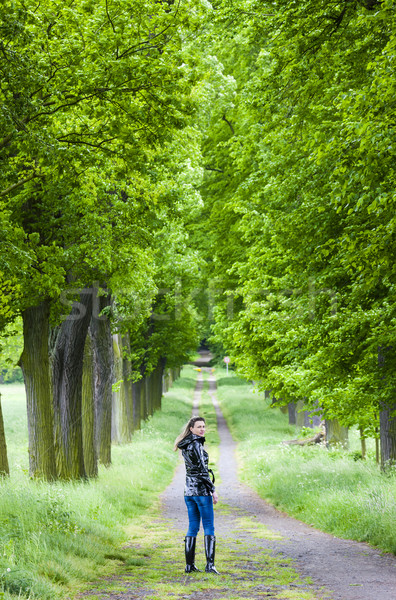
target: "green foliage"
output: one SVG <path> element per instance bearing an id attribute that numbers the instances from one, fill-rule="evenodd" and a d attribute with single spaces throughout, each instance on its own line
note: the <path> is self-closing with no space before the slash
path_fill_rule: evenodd
<path id="1" fill-rule="evenodd" d="M 393 2 L 334 4 L 306 0 L 297 4 L 284 1 L 278 3 L 248 2 L 221 2 L 212 43 L 226 73 L 236 80 L 236 95 L 223 120 L 213 108 L 204 146 L 204 159 L 217 170 L 207 171 L 202 191 L 210 212 L 206 225 L 213 249 L 208 276 L 217 291 L 213 341 L 234 360 L 239 372 L 287 402 L 304 397 L 309 404 L 319 401 L 326 415 L 349 426 L 355 423 L 370 433 L 378 423 L 379 402 L 391 403 L 396 382 L 391 336 L 395 320 L 395 262 L 393 237 L 395 207 L 394 156 L 394 71 L 395 51 Z M 377 360 L 380 348 L 387 348 L 386 360 Z M 218 44 L 219 31 L 227 33 Z"/>
<path id="2" fill-rule="evenodd" d="M 0 9 L 0 29 L 4 48 L 0 59 L 3 83 L 0 92 L 0 115 L 2 169 L 0 175 L 0 223 L 5 243 L 0 254 L 0 290 L 5 301 L 0 310 L 0 330 L 22 310 L 50 298 L 52 325 L 57 325 L 78 296 L 78 289 L 98 281 L 114 298 L 113 320 L 116 328 L 127 330 L 133 336 L 135 373 L 149 372 L 167 354 L 169 365 L 180 365 L 197 342 L 194 310 L 190 302 L 191 282 L 197 270 L 197 254 L 187 248 L 185 223 L 197 216 L 202 205 L 197 187 L 201 177 L 199 135 L 191 119 L 201 100 L 202 68 L 196 69 L 199 58 L 193 50 L 195 36 L 211 9 L 207 3 L 184 0 L 176 4 L 145 0 L 131 4 L 116 0 L 107 3 L 79 0 L 67 6 L 62 2 L 43 2 L 38 5 L 30 1 L 22 3 L 7 1 Z M 153 324 L 152 314 L 169 315 L 173 310 L 180 316 L 169 323 Z M 182 293 L 172 291 L 180 284 Z M 173 290 L 164 297 L 163 289 Z"/>
<path id="3" fill-rule="evenodd" d="M 0 383 L 4 383 L 23 382 L 23 375 L 20 367 L 17 367 L 18 362 L 23 349 L 22 325 L 20 320 L 16 320 L 13 325 L 7 325 L 4 330 L 2 337 L 0 337 Z"/>

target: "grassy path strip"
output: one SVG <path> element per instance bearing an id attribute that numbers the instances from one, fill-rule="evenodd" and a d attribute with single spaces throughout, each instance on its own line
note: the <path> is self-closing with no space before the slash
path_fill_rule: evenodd
<path id="1" fill-rule="evenodd" d="M 176 535 L 167 522 L 158 518 L 159 505 L 146 513 L 140 524 L 134 523 L 129 530 L 131 540 L 130 551 L 135 560 L 122 564 L 117 575 L 98 582 L 96 586 L 80 595 L 80 599 L 85 598 L 89 600 L 136 600 L 144 598 L 148 600 L 180 599 L 201 600 L 212 600 L 216 599 L 233 600 L 269 598 L 280 600 L 313 600 L 317 598 L 310 590 L 309 583 L 301 581 L 288 561 L 272 555 L 270 551 L 261 548 L 259 541 L 261 533 L 254 522 L 248 523 L 242 517 L 227 515 L 228 524 L 238 536 L 238 542 L 233 542 L 221 536 L 217 564 L 221 571 L 220 577 L 204 573 L 184 574 L 182 534 Z M 203 568 L 202 554 L 196 562 Z M 254 532 L 256 543 L 251 540 L 250 531 Z"/>
<path id="2" fill-rule="evenodd" d="M 85 582 L 117 572 L 122 564 L 132 566 L 142 560 L 140 551 L 126 547 L 120 550 L 129 540 L 128 526 L 131 521 L 138 522 L 172 478 L 177 456 L 172 450 L 172 444 L 190 410 L 196 374 L 191 367 L 185 367 L 181 377 L 163 399 L 163 410 L 154 414 L 134 436 L 131 444 L 113 447 L 113 466 L 108 469 L 101 468 L 98 478 L 85 483 L 69 482 L 48 484 L 29 480 L 24 469 L 13 469 L 11 479 L 0 482 L 0 593 L 5 600 L 31 598 L 38 600 L 52 600 L 69 598 Z M 5 413 L 16 416 L 20 405 L 25 411 L 24 398 L 17 402 L 13 396 L 12 405 L 5 407 Z M 26 432 L 17 431 L 22 444 Z M 18 419 L 5 425 L 13 429 Z M 21 453 L 18 445 L 17 461 Z M 10 463 L 16 460 L 12 454 Z"/>
<path id="3" fill-rule="evenodd" d="M 288 425 L 287 417 L 277 409 L 272 409 L 262 396 L 252 391 L 252 386 L 231 374 L 227 376 L 220 376 L 218 382 L 218 395 L 222 409 L 234 438 L 239 442 L 238 454 L 243 480 L 257 490 L 260 496 L 291 515 L 322 530 L 344 538 L 368 542 L 386 551 L 396 553 L 396 476 L 382 476 L 373 460 L 353 461 L 354 452 L 330 451 L 318 446 L 295 447 L 281 445 L 281 441 L 297 437 L 296 427 Z"/>

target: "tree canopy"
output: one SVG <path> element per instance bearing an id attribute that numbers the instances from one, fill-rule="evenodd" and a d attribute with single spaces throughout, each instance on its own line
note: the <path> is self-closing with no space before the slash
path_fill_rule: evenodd
<path id="1" fill-rule="evenodd" d="M 395 223 L 394 146 L 395 107 L 393 103 L 395 54 L 394 2 L 252 2 L 220 3 L 217 26 L 227 33 L 220 44 L 215 33 L 214 48 L 227 73 L 236 79 L 237 90 L 233 106 L 220 118 L 215 113 L 205 139 L 205 160 L 209 164 L 203 188 L 204 197 L 211 209 L 208 227 L 213 236 L 210 273 L 219 291 L 213 337 L 232 358 L 240 371 L 287 402 L 302 398 L 314 405 L 318 400 L 329 418 L 337 418 L 345 425 L 359 424 L 364 430 L 373 432 L 382 403 L 394 403 L 394 353 L 391 339 L 394 323 L 394 227 Z"/>
<path id="2" fill-rule="evenodd" d="M 393 332 L 395 321 L 395 17 L 393 0 L 315 1 L 201 0 L 123 2 L 118 0 L 25 3 L 7 0 L 0 9 L 1 128 L 0 215 L 2 246 L 0 269 L 0 329 L 22 316 L 36 307 L 49 326 L 51 361 L 66 330 L 65 320 L 82 306 L 97 318 L 107 317 L 113 331 L 127 339 L 122 355 L 130 362 L 133 381 L 149 376 L 166 359 L 170 367 L 178 367 L 202 338 L 209 338 L 216 351 L 229 354 L 239 372 L 287 403 L 301 399 L 347 426 L 357 424 L 365 435 L 374 434 L 383 413 L 392 429 L 396 378 Z"/>

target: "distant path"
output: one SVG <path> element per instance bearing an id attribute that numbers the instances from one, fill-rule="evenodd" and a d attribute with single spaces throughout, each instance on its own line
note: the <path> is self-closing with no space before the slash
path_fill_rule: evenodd
<path id="1" fill-rule="evenodd" d="M 221 483 L 217 488 L 221 500 L 234 509 L 227 514 L 220 510 L 215 513 L 216 534 L 219 538 L 218 545 L 218 555 L 220 560 L 222 543 L 232 544 L 235 536 L 250 544 L 252 556 L 258 548 L 270 549 L 277 555 L 293 559 L 295 568 L 304 576 L 311 577 L 318 591 L 318 597 L 323 597 L 320 588 L 326 587 L 326 596 L 338 600 L 396 600 L 396 557 L 388 554 L 383 555 L 378 551 L 365 544 L 337 538 L 319 531 L 281 513 L 264 501 L 251 489 L 239 481 L 235 456 L 235 445 L 217 402 L 215 393 L 217 385 L 212 375 L 209 381 L 210 393 L 216 409 L 220 442 L 219 468 Z M 180 463 L 173 480 L 163 496 L 164 516 L 172 522 L 174 527 L 184 532 L 186 528 L 187 517 L 182 493 L 184 482 L 184 465 Z M 262 524 L 276 534 L 282 536 L 282 540 L 258 538 L 238 529 L 238 521 L 243 517 L 248 517 Z M 199 400 L 199 394 L 203 384 L 199 382 L 195 398 L 195 405 Z M 252 592 L 251 599 L 263 597 L 258 591 L 256 596 Z M 241 560 L 247 560 L 245 556 L 241 556 Z"/>

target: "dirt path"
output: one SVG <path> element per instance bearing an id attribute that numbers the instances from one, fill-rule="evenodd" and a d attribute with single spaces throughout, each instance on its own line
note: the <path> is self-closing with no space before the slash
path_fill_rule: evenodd
<path id="1" fill-rule="evenodd" d="M 209 392 L 216 411 L 220 441 L 219 470 L 221 481 L 217 486 L 220 502 L 215 508 L 217 547 L 216 565 L 220 572 L 220 576 L 203 572 L 186 575 L 184 571 L 184 539 L 187 523 L 187 516 L 183 496 L 185 469 L 181 460 L 172 481 L 158 502 L 142 515 L 140 522 L 134 520 L 129 530 L 130 541 L 123 551 L 125 555 L 113 577 L 104 577 L 98 572 L 98 579 L 76 598 L 92 600 L 216 600 L 370 600 L 396 600 L 396 557 L 384 555 L 366 545 L 332 537 L 278 512 L 264 501 L 253 491 L 238 480 L 235 456 L 235 446 L 216 400 L 216 382 L 210 375 Z M 196 386 L 193 402 L 193 413 L 198 414 L 203 384 L 202 372 Z M 197 542 L 196 564 L 200 569 L 204 567 L 203 535 L 200 531 Z M 207 408 L 210 401 L 205 393 L 204 401 Z M 199 365 L 205 370 L 205 359 Z"/>
<path id="2" fill-rule="evenodd" d="M 221 439 L 219 466 L 221 484 L 216 487 L 220 497 L 227 507 L 216 511 L 215 516 L 218 551 L 217 566 L 226 572 L 227 565 L 221 564 L 222 546 L 236 554 L 240 553 L 240 567 L 241 577 L 248 571 L 253 585 L 248 595 L 242 594 L 238 596 L 253 599 L 274 596 L 301 599 L 313 588 L 306 583 L 277 585 L 275 591 L 269 580 L 266 585 L 260 576 L 260 560 L 270 551 L 272 556 L 284 559 L 286 566 L 289 559 L 302 576 L 311 578 L 315 596 L 319 598 L 331 598 L 335 600 L 396 600 L 396 558 L 376 550 L 365 544 L 339 539 L 324 533 L 282 514 L 266 503 L 252 490 L 238 480 L 235 453 L 235 445 L 216 400 L 216 383 L 212 376 L 209 381 L 210 393 L 216 409 L 219 434 Z M 172 482 L 162 497 L 164 516 L 179 533 L 186 530 L 186 511 L 181 491 L 184 483 L 184 465 L 180 464 Z M 201 595 L 196 594 L 185 598 L 229 598 L 229 595 Z M 199 402 L 199 395 L 202 384 L 198 383 L 195 405 Z M 197 557 L 197 561 L 202 565 L 203 557 Z M 196 546 L 202 545 L 202 536 Z M 294 586 L 296 595 L 291 595 Z M 254 586 L 255 576 L 258 582 Z"/>

